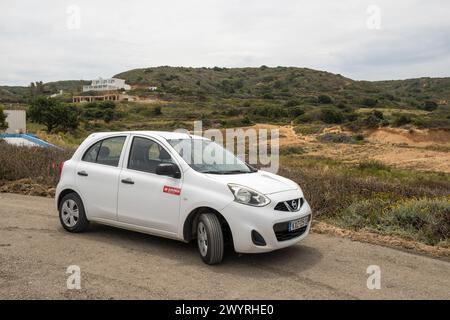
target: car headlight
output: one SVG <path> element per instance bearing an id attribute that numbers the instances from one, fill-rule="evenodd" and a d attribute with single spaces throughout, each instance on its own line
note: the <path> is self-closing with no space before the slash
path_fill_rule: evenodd
<path id="1" fill-rule="evenodd" d="M 258 192 L 249 188 L 240 185 L 234 184 L 227 184 L 233 194 L 236 202 L 243 204 L 260 207 L 268 205 L 270 203 L 270 199 Z"/>

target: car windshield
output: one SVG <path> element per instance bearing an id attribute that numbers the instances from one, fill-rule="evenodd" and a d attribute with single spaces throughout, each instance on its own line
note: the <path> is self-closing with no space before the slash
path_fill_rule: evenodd
<path id="1" fill-rule="evenodd" d="M 219 174 L 230 174 L 249 173 L 257 171 L 257 170 L 251 167 L 237 157 L 232 153 L 213 141 L 204 139 L 169 139 L 168 141 L 170 144 L 183 159 L 195 170 L 202 173 Z"/>

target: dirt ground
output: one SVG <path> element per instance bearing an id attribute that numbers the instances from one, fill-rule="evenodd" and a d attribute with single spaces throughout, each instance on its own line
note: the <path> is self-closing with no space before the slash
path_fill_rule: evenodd
<path id="1" fill-rule="evenodd" d="M 433 299 L 450 299 L 450 262 L 384 247 L 323 234 L 312 234 L 299 244 L 289 248 L 266 254 L 238 255 L 229 250 L 222 265 L 207 266 L 201 260 L 194 245 L 99 225 L 92 225 L 88 232 L 80 234 L 70 234 L 61 228 L 52 199 L 11 194 L 0 194 L 0 299 L 199 299 Z M 72 265 L 80 266 L 81 273 L 81 290 L 67 290 L 67 268 Z M 369 290 L 367 286 L 368 266 L 380 266 L 381 288 Z"/>
<path id="2" fill-rule="evenodd" d="M 296 134 L 292 126 L 278 126 L 262 124 L 257 124 L 254 128 L 280 129 L 280 146 L 299 146 L 304 147 L 307 155 L 325 157 L 351 163 L 357 163 L 367 160 L 377 160 L 394 167 L 399 168 L 438 172 L 450 173 L 450 132 L 442 130 L 423 130 L 415 129 L 411 130 L 392 128 L 383 128 L 365 132 L 365 143 L 361 144 L 326 143 L 319 142 L 316 135 L 306 135 Z M 348 132 L 344 132 L 339 126 L 325 129 L 324 133 L 340 133 L 351 134 Z"/>

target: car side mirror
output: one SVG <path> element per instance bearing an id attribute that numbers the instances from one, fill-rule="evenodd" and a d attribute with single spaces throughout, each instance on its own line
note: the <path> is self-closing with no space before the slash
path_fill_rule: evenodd
<path id="1" fill-rule="evenodd" d="M 156 173 L 157 175 L 161 175 L 173 177 L 178 179 L 181 178 L 181 173 L 179 168 L 176 164 L 170 163 L 161 163 L 157 165 L 156 169 Z"/>

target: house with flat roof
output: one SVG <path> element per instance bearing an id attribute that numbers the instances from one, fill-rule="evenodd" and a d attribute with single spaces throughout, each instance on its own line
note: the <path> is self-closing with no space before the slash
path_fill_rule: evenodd
<path id="1" fill-rule="evenodd" d="M 102 78 L 98 78 L 100 79 L 92 80 L 92 84 L 88 85 L 84 85 L 83 88 L 83 92 L 92 91 L 114 91 L 123 89 L 126 90 L 130 90 L 132 86 L 125 84 L 125 80 L 121 79 L 113 78 L 104 79 Z"/>

